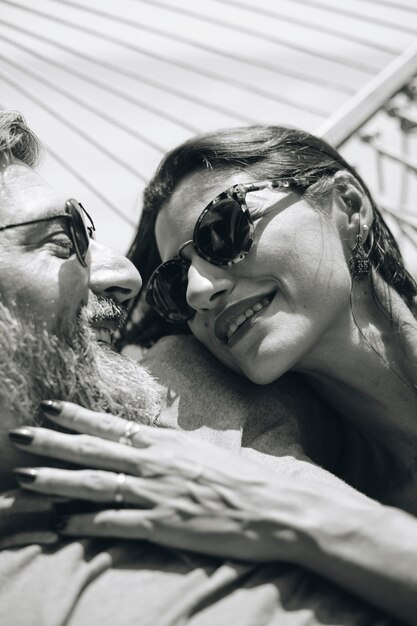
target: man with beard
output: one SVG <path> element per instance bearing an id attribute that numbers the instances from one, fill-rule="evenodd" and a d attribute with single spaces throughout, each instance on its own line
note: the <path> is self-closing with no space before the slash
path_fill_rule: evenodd
<path id="1" fill-rule="evenodd" d="M 138 407 L 153 417 L 157 408 L 152 408 L 153 396 L 143 394 L 137 382 L 132 386 L 132 375 L 137 380 L 137 368 L 126 363 L 118 385 L 109 392 L 113 374 L 110 367 L 102 367 L 98 373 L 100 359 L 112 359 L 100 345 L 110 347 L 110 336 L 123 321 L 124 305 L 140 287 L 140 275 L 125 257 L 106 248 L 93 239 L 94 226 L 86 212 L 75 200 L 67 200 L 52 190 L 32 168 L 38 157 L 41 146 L 18 114 L 3 112 L 0 119 L 0 253 L 1 273 L 0 280 L 2 332 L 1 337 L 1 402 L 6 402 L 9 416 L 4 428 L 37 416 L 39 401 L 43 398 L 58 395 L 98 409 L 137 415 Z M 11 466 L 8 460 L 10 446 L 2 443 L 1 472 L 3 478 Z M 86 323 L 88 317 L 99 342 L 91 342 L 91 332 Z M 94 292 L 95 297 L 89 301 L 89 289 Z"/>
<path id="2" fill-rule="evenodd" d="M 0 431 L 0 479 L 2 494 L 0 502 L 0 622 L 1 626 L 107 625 L 225 625 L 238 618 L 240 626 L 264 624 L 388 624 L 379 612 L 311 573 L 290 565 L 234 563 L 153 545 L 148 542 L 94 539 L 60 539 L 53 524 L 55 510 L 68 505 L 17 490 L 12 468 L 39 465 L 42 461 L 30 455 L 30 433 L 16 426 L 44 423 L 39 401 L 59 397 L 99 411 L 110 412 L 151 425 L 158 418 L 163 425 L 192 430 L 197 435 L 237 451 L 245 445 L 266 462 L 272 458 L 271 441 L 264 435 L 273 431 L 283 436 L 281 453 L 303 457 L 295 416 L 298 404 L 288 400 L 289 394 L 255 390 L 210 359 L 202 365 L 203 355 L 190 339 L 165 341 L 150 354 L 148 362 L 160 379 L 160 385 L 139 366 L 115 353 L 109 340 L 117 325 L 123 323 L 123 305 L 139 290 L 139 276 L 129 262 L 88 237 L 94 234 L 94 225 L 80 205 L 57 194 L 31 169 L 40 147 L 20 116 L 4 112 L 0 117 L 0 322 L 1 326 L 0 381 L 1 426 Z M 256 434 L 245 428 L 245 417 L 256 405 L 258 414 Z M 282 414 L 272 420 L 269 416 L 272 406 Z M 12 441 L 20 446 L 9 445 L 8 430 L 13 429 Z"/>

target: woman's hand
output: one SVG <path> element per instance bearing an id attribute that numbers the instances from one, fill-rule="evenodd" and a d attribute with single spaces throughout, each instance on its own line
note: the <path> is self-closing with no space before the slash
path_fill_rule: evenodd
<path id="1" fill-rule="evenodd" d="M 16 475 L 22 486 L 37 492 L 102 503 L 111 509 L 76 515 L 60 520 L 61 532 L 67 535 L 86 535 L 149 539 L 162 544 L 228 557 L 260 560 L 279 559 L 296 560 L 302 544 L 299 520 L 305 518 L 306 497 L 313 505 L 314 491 L 299 477 L 312 471 L 310 465 L 287 458 L 282 459 L 282 471 L 278 476 L 261 466 L 223 449 L 189 437 L 183 433 L 136 424 L 108 414 L 96 413 L 70 403 L 45 403 L 46 408 L 61 407 L 59 412 L 45 411 L 49 418 L 59 426 L 83 434 L 73 435 L 37 427 L 29 427 L 12 431 L 11 438 L 20 447 L 30 448 L 30 452 L 75 464 L 87 469 L 62 469 L 47 467 L 16 470 Z M 275 546 L 271 552 L 271 533 L 273 533 Z M 119 508 L 121 503 L 130 508 Z"/>
<path id="2" fill-rule="evenodd" d="M 20 428 L 11 432 L 12 441 L 36 454 L 70 462 L 89 469 L 28 468 L 15 470 L 21 485 L 36 492 L 102 503 L 106 508 L 96 512 L 75 514 L 60 520 L 61 532 L 66 535 L 97 536 L 148 540 L 165 545 L 228 558 L 259 561 L 284 560 L 305 566 L 409 623 L 417 624 L 417 522 L 415 518 L 394 508 L 384 507 L 360 494 L 323 470 L 301 461 L 283 457 L 280 472 L 274 472 L 228 451 L 191 438 L 180 432 L 133 424 L 113 415 L 95 413 L 69 403 L 49 403 L 48 417 L 60 426 L 82 434 L 74 435 L 37 427 Z M 51 413 L 55 405 L 60 411 Z"/>

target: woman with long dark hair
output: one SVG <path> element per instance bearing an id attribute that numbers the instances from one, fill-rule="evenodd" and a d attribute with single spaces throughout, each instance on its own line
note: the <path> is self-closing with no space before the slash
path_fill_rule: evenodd
<path id="1" fill-rule="evenodd" d="M 191 331 L 222 363 L 262 386 L 290 371 L 300 372 L 334 410 L 334 419 L 351 424 L 354 432 L 333 470 L 358 491 L 327 480 L 310 485 L 295 473 L 289 480 L 250 467 L 238 457 L 229 462 L 203 446 L 196 452 L 187 439 L 165 431 L 135 433 L 137 445 L 145 447 L 153 459 L 152 471 L 146 469 L 150 489 L 156 485 L 162 516 L 149 518 L 148 538 L 175 546 L 243 559 L 291 561 L 315 570 L 412 623 L 416 623 L 417 489 L 417 324 L 414 316 L 417 284 L 405 268 L 396 243 L 359 174 L 334 149 L 320 139 L 299 130 L 258 126 L 211 133 L 193 138 L 166 155 L 146 191 L 143 216 L 130 256 L 142 273 L 145 289 L 133 310 L 124 341 L 150 343 L 164 334 Z M 175 457 L 199 463 L 192 484 L 183 464 L 172 462 Z M 115 521 L 114 533 L 134 537 L 134 526 Z M 158 439 L 165 454 L 158 455 Z M 88 432 L 101 434 L 96 426 Z"/>

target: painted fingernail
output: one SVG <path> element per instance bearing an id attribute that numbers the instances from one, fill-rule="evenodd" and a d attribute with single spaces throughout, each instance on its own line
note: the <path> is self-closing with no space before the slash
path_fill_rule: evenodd
<path id="1" fill-rule="evenodd" d="M 13 472 L 19 481 L 20 482 L 25 484 L 28 483 L 33 483 L 36 479 L 38 473 L 36 469 L 30 468 L 21 468 L 17 469 L 14 469 Z"/>
<path id="2" fill-rule="evenodd" d="M 58 415 L 60 414 L 62 409 L 62 403 L 56 400 L 45 400 L 47 401 L 42 401 L 40 404 L 41 409 L 46 413 L 52 415 Z"/>
<path id="3" fill-rule="evenodd" d="M 9 437 L 12 442 L 22 445 L 30 445 L 34 438 L 33 434 L 29 429 L 25 428 L 17 428 L 9 431 Z"/>
<path id="4" fill-rule="evenodd" d="M 54 532 L 59 533 L 64 532 L 68 524 L 69 518 L 69 516 L 56 515 L 51 521 L 51 528 Z"/>

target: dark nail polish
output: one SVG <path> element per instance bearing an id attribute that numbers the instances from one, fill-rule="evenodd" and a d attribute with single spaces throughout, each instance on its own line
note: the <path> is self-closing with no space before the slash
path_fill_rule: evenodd
<path id="1" fill-rule="evenodd" d="M 9 437 L 12 442 L 22 445 L 29 445 L 32 443 L 34 436 L 30 430 L 26 428 L 20 428 L 9 431 Z"/>
<path id="2" fill-rule="evenodd" d="M 68 516 L 57 515 L 52 518 L 51 523 L 51 530 L 57 533 L 60 533 L 64 531 L 67 526 L 69 520 Z"/>
<path id="3" fill-rule="evenodd" d="M 18 469 L 14 469 L 13 472 L 15 476 L 16 476 L 20 483 L 33 483 L 36 479 L 38 473 L 36 469 L 30 468 L 24 469 L 26 468 L 20 468 Z"/>
<path id="4" fill-rule="evenodd" d="M 62 409 L 62 405 L 59 401 L 53 400 L 49 400 L 45 401 L 42 401 L 40 404 L 41 409 L 46 413 L 50 415 L 58 415 L 60 414 Z"/>

